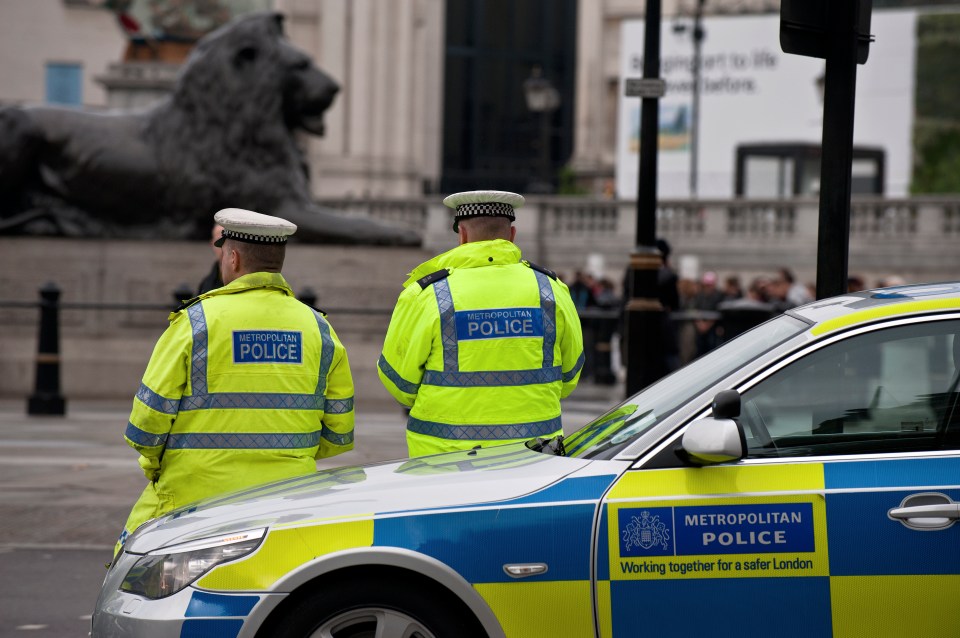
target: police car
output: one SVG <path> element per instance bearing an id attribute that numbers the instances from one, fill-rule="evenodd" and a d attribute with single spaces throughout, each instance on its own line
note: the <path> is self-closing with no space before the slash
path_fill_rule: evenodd
<path id="1" fill-rule="evenodd" d="M 150 522 L 133 534 L 107 574 L 92 621 L 94 637 L 379 637 L 398 638 L 589 636 L 958 636 L 960 631 L 960 399 L 960 284 L 937 284 L 868 291 L 816 302 L 772 319 L 654 384 L 567 437 L 328 471 L 202 502 Z"/>

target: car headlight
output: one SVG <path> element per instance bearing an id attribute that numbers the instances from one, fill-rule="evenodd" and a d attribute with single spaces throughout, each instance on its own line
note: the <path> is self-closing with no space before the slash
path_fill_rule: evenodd
<path id="1" fill-rule="evenodd" d="M 145 554 L 131 567 L 120 586 L 120 590 L 152 599 L 157 599 L 169 596 L 181 590 L 218 565 L 252 553 L 259 545 L 267 530 L 263 528 L 166 547 Z"/>

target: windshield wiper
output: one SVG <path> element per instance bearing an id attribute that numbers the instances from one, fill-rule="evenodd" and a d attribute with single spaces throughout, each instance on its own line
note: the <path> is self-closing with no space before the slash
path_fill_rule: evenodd
<path id="1" fill-rule="evenodd" d="M 526 446 L 533 451 L 545 453 L 557 456 L 565 456 L 566 454 L 563 442 L 563 435 L 557 435 L 551 438 L 538 437 L 525 443 Z"/>

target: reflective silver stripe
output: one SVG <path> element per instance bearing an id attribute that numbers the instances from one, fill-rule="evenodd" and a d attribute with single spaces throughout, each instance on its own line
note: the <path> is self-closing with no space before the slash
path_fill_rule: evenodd
<path id="1" fill-rule="evenodd" d="M 563 373 L 562 378 L 562 382 L 568 382 L 574 379 L 579 372 L 583 366 L 585 361 L 585 356 L 583 352 L 581 352 L 574 367 L 570 371 Z"/>
<path id="2" fill-rule="evenodd" d="M 561 418 L 559 417 L 545 421 L 516 424 L 462 425 L 446 424 L 420 420 L 409 416 L 406 429 L 415 433 L 453 440 L 496 440 L 527 439 L 552 434 L 562 429 Z"/>
<path id="3" fill-rule="evenodd" d="M 352 443 L 354 439 L 354 432 L 352 431 L 345 433 L 338 433 L 324 426 L 321 433 L 322 438 L 335 445 L 346 445 Z"/>
<path id="4" fill-rule="evenodd" d="M 316 447 L 319 443 L 321 434 L 319 430 L 311 433 L 285 434 L 281 433 L 182 433 L 169 435 L 166 446 L 166 450 L 175 449 L 295 449 Z"/>
<path id="5" fill-rule="evenodd" d="M 334 356 L 335 346 L 330 331 L 329 325 L 323 317 L 318 311 L 314 310 L 321 338 L 321 353 L 318 383 L 315 392 L 316 395 L 323 396 L 325 392 L 327 379 Z"/>
<path id="6" fill-rule="evenodd" d="M 326 414 L 348 414 L 354 410 L 354 397 L 343 399 L 326 399 L 324 410 Z"/>
<path id="7" fill-rule="evenodd" d="M 167 439 L 167 434 L 152 434 L 141 429 L 133 424 L 128 422 L 125 433 L 125 437 L 138 445 L 150 447 L 161 446 Z"/>
<path id="8" fill-rule="evenodd" d="M 552 383 L 561 379 L 562 370 L 558 365 L 550 368 L 540 368 L 524 370 L 492 371 L 460 372 L 445 372 L 430 370 L 424 372 L 423 385 L 450 387 L 491 387 L 528 385 Z"/>
<path id="9" fill-rule="evenodd" d="M 323 396 L 312 394 L 299 394 L 230 392 L 185 396 L 181 398 L 180 411 L 202 410 L 209 409 L 265 409 L 288 410 L 323 410 L 325 401 Z"/>
<path id="10" fill-rule="evenodd" d="M 448 282 L 445 278 L 433 284 L 435 295 L 437 300 L 440 317 L 441 338 L 443 350 L 444 370 L 454 372 L 459 370 L 458 353 L 458 342 L 457 338 L 454 306 Z"/>
<path id="11" fill-rule="evenodd" d="M 554 366 L 554 349 L 557 335 L 556 318 L 556 302 L 550 278 L 540 271 L 534 270 L 539 288 L 540 301 L 544 325 L 543 350 L 543 368 Z"/>
<path id="12" fill-rule="evenodd" d="M 188 308 L 188 315 L 191 323 L 193 335 L 193 341 L 191 357 L 191 391 L 193 395 L 207 394 L 207 354 L 208 350 L 207 327 L 205 316 L 202 306 L 204 302 L 198 302 Z"/>
<path id="13" fill-rule="evenodd" d="M 420 384 L 415 383 L 408 381 L 400 376 L 398 372 L 392 367 L 381 353 L 378 363 L 378 367 L 391 382 L 401 391 L 410 394 L 415 394 L 419 391 Z"/>
<path id="14" fill-rule="evenodd" d="M 144 384 L 142 382 L 135 397 L 148 407 L 158 412 L 171 415 L 176 415 L 179 409 L 180 400 L 167 398 L 157 393 Z"/>

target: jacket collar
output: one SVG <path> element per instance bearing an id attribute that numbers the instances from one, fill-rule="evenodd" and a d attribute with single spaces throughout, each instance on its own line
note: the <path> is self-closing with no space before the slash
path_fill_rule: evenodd
<path id="1" fill-rule="evenodd" d="M 452 272 L 458 269 L 471 268 L 494 265 L 510 265 L 519 263 L 521 259 L 521 251 L 514 243 L 501 239 L 473 242 L 460 245 L 421 264 L 414 269 L 404 283 L 404 288 L 425 276 L 442 269 L 448 269 Z"/>
<path id="2" fill-rule="evenodd" d="M 295 296 L 289 285 L 280 273 L 266 272 L 254 272 L 239 277 L 225 286 L 210 291 L 200 296 L 201 299 L 224 294 L 230 294 L 257 288 L 273 288 L 279 290 L 289 296 Z"/>

